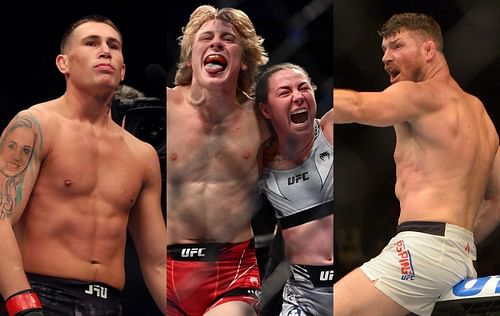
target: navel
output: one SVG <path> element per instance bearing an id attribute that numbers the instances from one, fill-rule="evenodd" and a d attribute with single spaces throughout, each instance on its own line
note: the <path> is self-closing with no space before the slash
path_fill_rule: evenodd
<path id="1" fill-rule="evenodd" d="M 170 160 L 173 161 L 177 160 L 178 157 L 176 153 L 172 153 L 170 156 Z"/>

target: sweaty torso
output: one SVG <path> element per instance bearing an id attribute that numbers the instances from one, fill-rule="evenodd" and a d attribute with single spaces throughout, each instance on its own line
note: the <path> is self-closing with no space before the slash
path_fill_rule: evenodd
<path id="1" fill-rule="evenodd" d="M 106 131 L 95 129 L 87 122 L 69 119 L 53 111 L 59 104 L 49 103 L 37 108 L 43 135 L 43 144 L 45 152 L 38 178 L 22 218 L 15 227 L 23 257 L 25 269 L 28 272 L 87 281 L 92 280 L 102 282 L 117 288 L 122 288 L 124 284 L 124 253 L 126 237 L 126 229 L 129 212 L 139 194 L 143 179 L 143 171 L 140 166 L 143 162 L 139 156 L 138 142 L 111 121 Z"/>
<path id="2" fill-rule="evenodd" d="M 496 131 L 481 102 L 476 98 L 462 91 L 454 81 L 450 80 L 434 80 L 422 83 L 437 92 L 433 100 L 438 103 L 440 109 L 413 121 L 396 125 L 397 144 L 394 155 L 397 175 L 396 193 L 400 201 L 401 211 L 399 222 L 415 220 L 443 221 L 461 226 L 471 230 L 478 208 L 483 197 L 490 170 L 498 145 L 498 138 Z"/>
<path id="3" fill-rule="evenodd" d="M 203 113 L 203 105 L 194 105 L 187 101 L 186 93 L 189 87 L 179 87 L 168 90 L 167 124 L 167 231 L 169 244 L 199 242 L 238 242 L 252 238 L 251 218 L 259 208 L 257 184 L 260 171 L 260 157 L 259 150 L 263 140 L 262 129 L 252 101 L 240 105 L 229 115 L 217 122 L 210 121 Z M 217 104 L 222 108 L 231 104 Z"/>

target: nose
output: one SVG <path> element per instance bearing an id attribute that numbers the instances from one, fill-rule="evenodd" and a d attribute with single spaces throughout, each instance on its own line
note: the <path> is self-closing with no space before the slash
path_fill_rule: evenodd
<path id="1" fill-rule="evenodd" d="M 392 60 L 392 56 L 389 49 L 386 49 L 383 54 L 382 59 L 382 63 L 385 64 L 389 61 Z"/>
<path id="2" fill-rule="evenodd" d="M 304 101 L 304 97 L 300 91 L 296 90 L 293 94 L 293 102 L 299 105 L 301 105 Z"/>
<path id="3" fill-rule="evenodd" d="M 211 43 L 210 46 L 211 49 L 216 50 L 221 50 L 222 48 L 222 41 L 220 39 L 216 38 L 214 38 Z"/>
<path id="4" fill-rule="evenodd" d="M 11 157 L 12 161 L 18 162 L 21 161 L 22 157 L 22 149 L 19 148 L 13 151 L 12 152 Z"/>
<path id="5" fill-rule="evenodd" d="M 101 49 L 100 52 L 99 57 L 102 57 L 109 58 L 111 55 L 110 49 L 108 45 L 104 43 L 104 44 L 101 45 Z"/>

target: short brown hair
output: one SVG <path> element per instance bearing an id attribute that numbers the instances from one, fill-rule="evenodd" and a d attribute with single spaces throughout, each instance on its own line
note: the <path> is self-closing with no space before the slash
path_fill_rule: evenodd
<path id="1" fill-rule="evenodd" d="M 420 13 L 402 13 L 394 15 L 384 23 L 378 33 L 383 38 L 389 37 L 394 35 L 402 30 L 414 31 L 419 33 L 425 37 L 430 38 L 436 43 L 436 47 L 438 51 L 443 52 L 443 38 L 441 28 L 435 19 L 428 15 Z"/>
<path id="2" fill-rule="evenodd" d="M 81 25 L 88 22 L 97 22 L 106 24 L 110 26 L 115 30 L 116 30 L 120 37 L 120 41 L 123 41 L 122 35 L 118 28 L 109 18 L 99 15 L 87 15 L 72 23 L 65 31 L 61 39 L 60 46 L 60 54 L 64 54 L 68 40 L 76 28 Z"/>

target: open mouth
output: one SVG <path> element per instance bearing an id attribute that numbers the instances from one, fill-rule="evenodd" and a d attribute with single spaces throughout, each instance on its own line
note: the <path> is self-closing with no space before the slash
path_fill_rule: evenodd
<path id="1" fill-rule="evenodd" d="M 306 109 L 302 109 L 300 110 L 299 110 L 292 112 L 291 116 L 291 120 L 294 124 L 298 124 L 305 123 L 308 119 L 308 113 Z"/>
<path id="2" fill-rule="evenodd" d="M 397 78 L 399 76 L 400 72 L 398 69 L 395 69 L 387 68 L 386 71 L 389 75 L 391 83 L 392 82 L 394 82 Z"/>
<path id="3" fill-rule="evenodd" d="M 227 62 L 224 56 L 216 54 L 212 54 L 210 55 L 209 55 L 205 58 L 204 63 L 205 68 L 209 73 L 214 74 L 221 72 L 225 70 L 227 66 Z"/>

